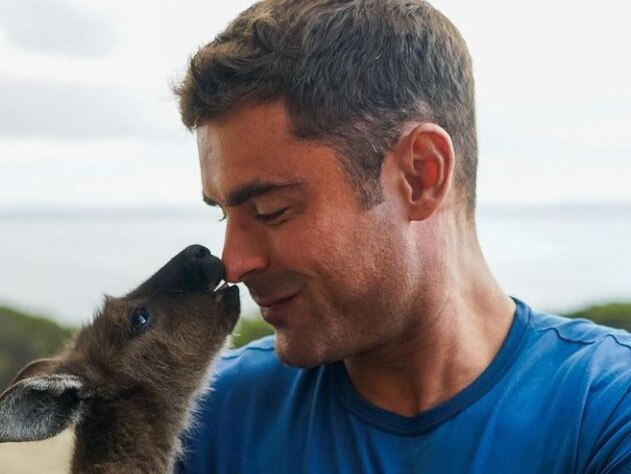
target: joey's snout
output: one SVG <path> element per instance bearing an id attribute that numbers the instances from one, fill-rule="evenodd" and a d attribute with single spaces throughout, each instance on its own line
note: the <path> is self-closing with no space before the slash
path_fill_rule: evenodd
<path id="1" fill-rule="evenodd" d="M 143 284 L 127 296 L 132 297 L 148 296 L 160 292 L 208 292 L 215 288 L 224 277 L 226 269 L 220 259 L 212 255 L 208 249 L 200 245 L 191 245 L 180 252 L 168 262 Z"/>

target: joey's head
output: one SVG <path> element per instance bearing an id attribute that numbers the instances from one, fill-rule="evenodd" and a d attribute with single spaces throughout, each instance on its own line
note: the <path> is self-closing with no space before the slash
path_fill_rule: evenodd
<path id="1" fill-rule="evenodd" d="M 81 416 L 86 400 L 95 402 L 122 399 L 138 394 L 178 403 L 190 397 L 200 386 L 214 358 L 224 346 L 238 319 L 240 308 L 238 287 L 220 283 L 224 277 L 224 265 L 203 246 L 195 245 L 183 250 L 140 286 L 123 297 L 106 297 L 104 304 L 91 323 L 78 333 L 71 348 L 62 356 L 33 362 L 25 367 L 8 390 L 0 396 L 0 441 L 38 439 L 51 436 Z M 19 427 L 18 431 L 3 433 L 3 422 L 8 430 L 10 422 Z M 24 428 L 35 419 L 36 428 Z M 48 422 L 41 421 L 46 409 Z"/>
<path id="2" fill-rule="evenodd" d="M 181 391 L 198 387 L 201 378 L 235 326 L 239 313 L 239 295 L 237 286 L 219 285 L 224 276 L 223 263 L 203 246 L 190 246 L 178 254 L 143 284 L 125 296 L 119 298 L 107 297 L 103 306 L 91 325 L 83 329 L 77 336 L 74 347 L 65 362 L 71 373 L 83 373 L 94 385 L 94 389 L 104 398 L 115 396 L 122 391 L 140 389 L 165 391 L 165 384 Z"/>

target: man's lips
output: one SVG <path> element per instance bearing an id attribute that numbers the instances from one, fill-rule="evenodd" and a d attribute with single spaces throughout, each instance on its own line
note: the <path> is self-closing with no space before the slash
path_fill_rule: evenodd
<path id="1" fill-rule="evenodd" d="M 261 308 L 261 315 L 266 322 L 277 328 L 281 327 L 287 323 L 287 317 L 290 316 L 287 311 L 289 307 L 285 305 L 291 305 L 295 298 L 299 292 L 288 295 L 279 295 L 267 296 L 263 298 L 259 297 L 253 297 L 253 298 Z"/>
<path id="2" fill-rule="evenodd" d="M 255 294 L 252 294 L 252 297 L 256 304 L 263 308 L 269 308 L 282 303 L 288 301 L 294 297 L 298 293 L 293 293 L 289 295 L 279 295 L 259 296 Z"/>

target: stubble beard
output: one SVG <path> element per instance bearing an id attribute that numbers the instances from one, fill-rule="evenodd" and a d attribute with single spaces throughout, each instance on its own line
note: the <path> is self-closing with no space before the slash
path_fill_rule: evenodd
<path id="1" fill-rule="evenodd" d="M 276 352 L 280 359 L 287 365 L 304 368 L 311 368 L 322 364 L 333 363 L 376 348 L 387 335 L 390 317 L 388 306 L 377 292 L 371 290 L 370 298 L 365 292 L 336 305 L 332 304 L 317 308 L 314 304 L 302 308 L 302 314 L 293 315 L 294 321 L 302 320 L 305 324 L 291 324 L 275 328 L 276 338 Z"/>

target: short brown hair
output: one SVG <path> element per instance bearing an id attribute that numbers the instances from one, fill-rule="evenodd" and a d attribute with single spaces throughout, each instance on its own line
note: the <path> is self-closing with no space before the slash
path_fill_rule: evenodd
<path id="1" fill-rule="evenodd" d="M 382 200 L 379 178 L 384 156 L 401 133 L 402 126 L 409 121 L 430 121 L 443 127 L 451 136 L 457 157 L 455 184 L 471 216 L 475 207 L 475 188 L 477 160 L 474 89 L 471 61 L 465 42 L 453 24 L 427 2 L 420 0 L 264 0 L 244 11 L 219 35 L 195 54 L 184 79 L 174 90 L 178 96 L 183 123 L 192 130 L 241 103 L 262 103 L 281 99 L 288 109 L 294 134 L 302 138 L 318 140 L 335 148 L 365 208 L 371 207 Z"/>

